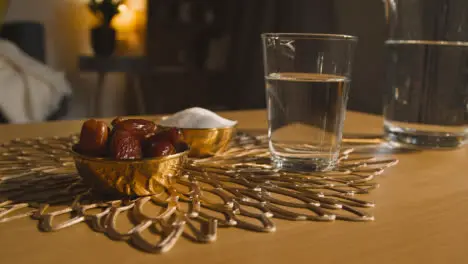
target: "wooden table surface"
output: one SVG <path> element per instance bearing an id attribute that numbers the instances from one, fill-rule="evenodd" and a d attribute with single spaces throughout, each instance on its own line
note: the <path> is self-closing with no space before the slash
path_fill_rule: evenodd
<path id="1" fill-rule="evenodd" d="M 145 263 L 351 263 L 468 263 L 468 152 L 467 148 L 449 151 L 430 151 L 396 155 L 401 160 L 398 165 L 386 171 L 378 180 L 382 186 L 364 198 L 376 201 L 377 207 L 371 211 L 377 219 L 369 223 L 334 222 L 330 223 L 277 221 L 277 232 L 270 234 L 256 233 L 235 229 L 221 229 L 216 244 L 196 244 L 182 238 L 169 253 L 158 255 L 147 254 L 136 250 L 125 243 L 112 241 L 102 234 L 91 231 L 85 223 L 54 233 L 40 233 L 34 220 L 22 219 L 0 225 L 0 263 Z M 0 126 L 0 142 L 19 137 L 65 135 L 79 131 L 80 121 L 67 121 L 42 124 Z M 345 132 L 350 133 L 381 134 L 382 121 L 380 117 L 355 113 L 348 113 Z M 241 129 L 257 131 L 266 127 L 265 113 L 260 111 L 222 113 L 226 117 L 239 120 Z"/>

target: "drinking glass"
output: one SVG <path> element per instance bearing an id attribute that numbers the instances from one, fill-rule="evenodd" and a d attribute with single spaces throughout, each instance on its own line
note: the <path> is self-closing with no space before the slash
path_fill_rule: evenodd
<path id="1" fill-rule="evenodd" d="M 343 125 L 351 79 L 351 69 L 357 38 L 353 36 L 329 34 L 271 33 L 264 33 L 262 37 L 267 107 L 268 111 L 268 127 L 269 147 L 274 165 L 279 168 L 311 171 L 315 170 L 324 171 L 333 168 L 337 161 L 341 144 Z"/>
<path id="2" fill-rule="evenodd" d="M 386 42 L 387 56 L 387 76 L 384 100 L 384 121 L 385 137 L 394 145 L 414 148 L 452 148 L 460 146 L 468 142 L 468 0 L 386 0 L 386 16 L 389 29 L 389 36 Z"/>

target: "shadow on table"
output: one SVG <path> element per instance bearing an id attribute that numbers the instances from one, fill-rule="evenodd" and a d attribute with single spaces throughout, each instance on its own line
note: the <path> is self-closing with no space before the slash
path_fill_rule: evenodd
<path id="1" fill-rule="evenodd" d="M 81 184 L 81 180 L 75 173 L 63 174 L 44 173 L 40 171 L 31 171 L 28 175 L 11 178 L 3 177 L 0 182 L 0 199 L 4 201 L 11 201 L 15 203 L 24 203 L 39 204 L 44 203 L 56 205 L 66 204 L 72 201 L 77 194 L 83 193 L 86 191 L 86 187 Z"/>

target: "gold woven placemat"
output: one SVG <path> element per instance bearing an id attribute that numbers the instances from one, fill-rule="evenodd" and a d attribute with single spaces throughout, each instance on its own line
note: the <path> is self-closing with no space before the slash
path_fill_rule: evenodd
<path id="1" fill-rule="evenodd" d="M 78 224 L 87 223 L 93 231 L 105 233 L 110 239 L 127 241 L 136 248 L 149 252 L 158 253 L 170 250 L 182 236 L 199 243 L 213 242 L 217 239 L 219 227 L 239 228 L 259 232 L 272 232 L 276 231 L 275 218 L 297 221 L 332 221 L 339 220 L 364 222 L 375 220 L 369 211 L 375 203 L 362 199 L 363 195 L 378 187 L 375 178 L 387 168 L 396 164 L 397 160 L 386 156 L 386 147 L 377 140 L 361 141 L 346 140 L 337 169 L 329 172 L 297 172 L 276 170 L 271 167 L 265 136 L 256 137 L 240 133 L 236 137 L 229 150 L 221 155 L 206 159 L 192 160 L 185 166 L 183 176 L 178 179 L 176 184 L 157 195 L 132 199 L 111 199 L 97 196 L 83 183 L 76 171 L 69 149 L 77 140 L 76 136 L 47 138 L 19 139 L 0 145 L 0 224 L 0 228 L 8 228 L 8 222 L 21 218 L 29 217 L 39 222 L 39 230 L 47 232 L 58 231 Z"/>

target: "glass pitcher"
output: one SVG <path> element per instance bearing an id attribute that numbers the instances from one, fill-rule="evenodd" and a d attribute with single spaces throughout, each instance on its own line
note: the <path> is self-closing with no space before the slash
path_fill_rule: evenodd
<path id="1" fill-rule="evenodd" d="M 468 0 L 384 0 L 386 21 L 388 26 L 389 36 L 386 42 L 387 56 L 387 73 L 384 96 L 384 123 L 385 137 L 391 142 L 397 145 L 426 148 L 452 148 L 465 144 L 468 139 Z"/>

